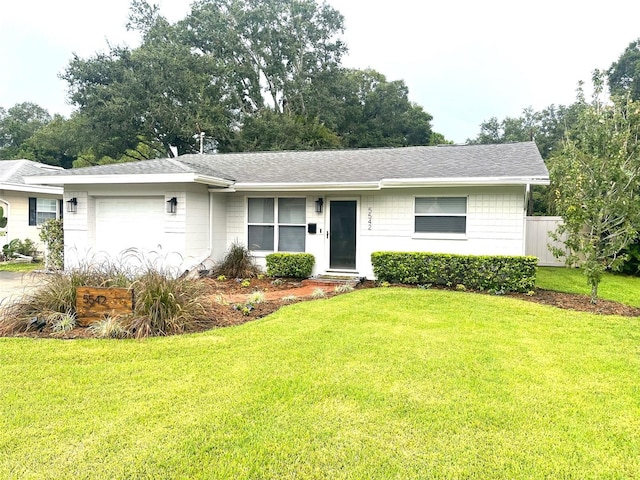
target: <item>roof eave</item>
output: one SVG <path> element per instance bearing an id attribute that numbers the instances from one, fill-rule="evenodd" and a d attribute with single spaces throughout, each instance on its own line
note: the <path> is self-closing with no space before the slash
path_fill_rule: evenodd
<path id="1" fill-rule="evenodd" d="M 233 191 L 336 191 L 359 190 L 379 190 L 383 188 L 401 188 L 447 186 L 453 186 L 520 185 L 549 185 L 549 177 L 526 177 L 481 177 L 475 178 L 471 177 L 457 178 L 420 178 L 384 179 L 379 182 L 353 182 L 327 183 L 321 182 L 305 183 L 237 183 L 232 186 Z"/>
<path id="2" fill-rule="evenodd" d="M 380 182 L 335 182 L 331 183 L 319 182 L 312 182 L 310 183 L 237 183 L 232 186 L 234 191 L 336 191 L 359 190 L 380 190 Z"/>
<path id="3" fill-rule="evenodd" d="M 0 183 L 0 190 L 21 192 L 32 193 L 37 193 L 59 195 L 63 195 L 63 188 L 58 186 L 46 185 L 32 185 L 20 184 L 4 183 Z"/>
<path id="4" fill-rule="evenodd" d="M 66 175 L 44 176 L 33 176 L 25 177 L 25 182 L 29 184 L 41 184 L 46 183 L 60 185 L 99 184 L 148 184 L 171 183 L 202 183 L 215 186 L 228 186 L 234 183 L 229 180 L 192 173 L 192 171 L 187 173 L 155 174 L 126 174 L 104 175 Z"/>
<path id="5" fill-rule="evenodd" d="M 223 179 L 222 178 L 203 175 L 195 175 L 194 182 L 208 185 L 212 187 L 218 187 L 227 188 L 235 184 L 233 180 Z"/>
<path id="6" fill-rule="evenodd" d="M 536 177 L 527 176 L 523 177 L 484 177 L 438 178 L 414 178 L 392 179 L 384 179 L 380 182 L 381 188 L 403 188 L 420 187 L 443 186 L 475 186 L 498 185 L 506 186 L 507 185 L 549 185 L 549 178 L 544 176 Z"/>

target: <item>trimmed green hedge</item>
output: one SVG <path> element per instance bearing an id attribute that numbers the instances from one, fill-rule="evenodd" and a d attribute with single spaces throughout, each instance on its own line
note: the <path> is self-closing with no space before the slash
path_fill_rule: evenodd
<path id="1" fill-rule="evenodd" d="M 267 275 L 271 277 L 281 277 L 304 278 L 308 278 L 311 274 L 315 262 L 315 258 L 312 254 L 304 253 L 273 253 L 266 256 Z"/>
<path id="2" fill-rule="evenodd" d="M 465 289 L 488 291 L 496 293 L 517 292 L 528 292 L 534 289 L 538 258 L 533 256 L 483 256 L 427 253 L 423 252 L 374 252 L 371 256 L 374 274 L 379 281 L 404 284 L 426 284 L 450 286 L 464 285 Z"/>

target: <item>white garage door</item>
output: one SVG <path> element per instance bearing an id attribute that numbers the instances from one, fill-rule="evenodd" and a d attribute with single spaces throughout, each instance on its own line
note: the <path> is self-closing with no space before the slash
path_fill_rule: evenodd
<path id="1" fill-rule="evenodd" d="M 163 197 L 120 197 L 108 198 L 96 198 L 96 251 L 104 252 L 112 256 L 117 256 L 124 250 L 134 247 L 143 250 L 157 250 L 159 245 L 163 243 L 163 229 L 165 201 Z"/>

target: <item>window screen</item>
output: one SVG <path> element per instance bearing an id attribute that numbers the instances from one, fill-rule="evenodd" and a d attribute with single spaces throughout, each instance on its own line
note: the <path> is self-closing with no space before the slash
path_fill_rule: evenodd
<path id="1" fill-rule="evenodd" d="M 466 221 L 467 201 L 467 197 L 417 197 L 415 200 L 415 233 L 449 233 L 462 234 L 466 233 Z"/>
<path id="2" fill-rule="evenodd" d="M 305 252 L 306 228 L 306 198 L 250 198 L 248 198 L 248 245 L 250 250 L 301 252 Z"/>

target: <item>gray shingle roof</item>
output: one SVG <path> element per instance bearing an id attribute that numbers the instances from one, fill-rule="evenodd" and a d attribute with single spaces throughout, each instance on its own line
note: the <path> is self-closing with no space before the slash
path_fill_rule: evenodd
<path id="1" fill-rule="evenodd" d="M 457 145 L 370 149 L 241 153 L 207 155 L 193 154 L 181 156 L 176 159 L 160 159 L 66 170 L 60 174 L 68 176 L 102 175 L 170 174 L 190 173 L 251 184 L 295 183 L 335 183 L 376 182 L 395 179 L 457 179 L 525 177 L 548 178 L 548 172 L 534 142 L 490 145 Z"/>
<path id="2" fill-rule="evenodd" d="M 16 160 L 0 160 L 0 183 L 19 185 L 25 185 L 24 178 L 26 176 L 45 174 L 49 172 L 64 172 L 61 168 L 48 165 L 23 159 Z"/>
<path id="3" fill-rule="evenodd" d="M 471 145 L 369 149 L 320 151 L 244 153 L 217 155 L 185 155 L 178 159 L 197 170 L 206 166 L 223 172 L 239 183 L 294 183 L 375 182 L 385 179 L 434 178 L 463 178 L 548 176 L 548 172 L 536 146 L 533 142 L 496 145 Z"/>
<path id="4" fill-rule="evenodd" d="M 181 160 L 192 155 L 186 155 L 177 159 L 170 159 L 168 158 L 129 162 L 70 169 L 61 173 L 61 175 L 68 176 L 123 175 L 127 176 L 149 174 L 174 174 L 191 173 L 218 178 L 225 178 L 231 180 L 231 178 L 213 167 L 211 161 L 207 162 L 205 160 L 198 165 L 191 165 Z M 203 155 L 203 157 L 211 159 L 214 155 Z M 59 174 L 54 173 L 50 176 L 56 176 Z M 50 175 L 41 173 L 41 175 Z"/>

